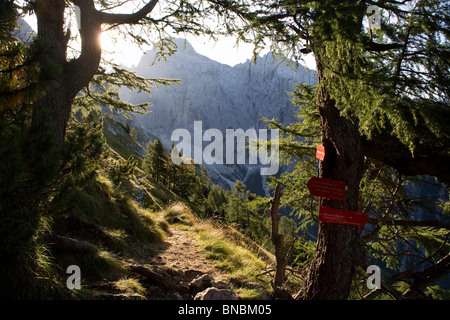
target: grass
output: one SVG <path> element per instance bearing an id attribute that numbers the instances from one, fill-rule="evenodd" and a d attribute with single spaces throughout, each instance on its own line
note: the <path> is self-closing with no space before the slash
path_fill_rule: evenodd
<path id="1" fill-rule="evenodd" d="M 106 250 L 99 250 L 96 252 L 76 253 L 70 252 L 65 252 L 55 255 L 58 266 L 65 272 L 70 265 L 76 265 L 80 268 L 81 272 L 82 286 L 89 282 L 107 279 L 111 280 L 118 276 L 123 275 L 126 271 L 120 257 Z"/>
<path id="2" fill-rule="evenodd" d="M 224 229 L 220 229 L 208 222 L 200 222 L 195 226 L 195 230 L 198 236 L 198 240 L 199 245 L 208 258 L 212 260 L 216 265 L 231 275 L 236 279 L 240 281 L 244 281 L 247 279 L 254 278 L 265 267 L 265 263 L 252 252 L 249 250 L 233 242 Z"/>
<path id="3" fill-rule="evenodd" d="M 112 281 L 128 276 L 127 261 L 139 258 L 142 249 L 148 244 L 163 241 L 167 224 L 157 213 L 142 207 L 128 196 L 129 185 L 116 186 L 106 177 L 99 175 L 82 189 L 77 189 L 73 192 L 65 215 L 55 218 L 53 229 L 55 233 L 91 243 L 97 248 L 96 252 L 77 253 L 73 252 L 58 252 L 54 253 L 54 259 L 63 279 L 69 277 L 65 272 L 68 266 L 75 265 L 80 266 L 82 281 L 82 290 L 76 293 L 85 297 L 94 294 L 93 290 L 86 289 L 88 284 L 105 280 Z M 137 294 L 141 291 L 130 277 L 127 282 L 121 281 L 120 285 L 128 284 Z M 60 285 L 65 289 L 65 282 Z"/>
<path id="4" fill-rule="evenodd" d="M 105 177 L 99 176 L 96 180 L 91 182 L 82 190 L 76 190 L 72 198 L 70 212 L 72 219 L 79 221 L 81 225 L 89 225 L 98 226 L 97 235 L 93 240 L 100 240 L 101 244 L 112 249 L 121 251 L 125 250 L 126 244 L 128 240 L 132 239 L 143 242 L 154 242 L 162 240 L 164 233 L 157 225 L 156 215 L 149 210 L 142 208 L 134 201 L 125 195 Z M 73 231 L 70 225 L 67 231 Z M 82 235 L 90 237 L 91 233 Z"/>
<path id="5" fill-rule="evenodd" d="M 103 134 L 108 145 L 112 151 L 120 155 L 123 159 L 128 159 L 132 154 L 138 162 L 140 166 L 142 162 L 141 154 L 140 156 L 139 152 L 143 150 L 142 146 L 137 143 L 115 120 L 109 117 L 105 116 L 103 119 Z"/>
<path id="6" fill-rule="evenodd" d="M 126 294 L 135 294 L 143 296 L 147 295 L 147 291 L 137 279 L 133 278 L 124 278 L 115 282 L 115 286 L 120 290 Z"/>
<path id="7" fill-rule="evenodd" d="M 184 203 L 180 202 L 175 203 L 170 205 L 164 210 L 163 215 L 166 221 L 171 224 L 180 224 L 189 226 L 193 226 L 195 218 L 193 214 L 189 208 Z"/>
<path id="8" fill-rule="evenodd" d="M 0 299 L 5 300 L 21 300 L 44 299 L 51 297 L 58 299 L 65 299 L 70 298 L 70 292 L 65 292 L 61 285 L 62 281 L 58 269 L 54 264 L 50 255 L 46 248 L 41 244 L 35 243 L 29 247 L 26 254 L 22 253 L 15 258 L 8 261 L 2 261 L 0 267 L 0 281 L 2 288 L 0 291 Z"/>
<path id="9" fill-rule="evenodd" d="M 225 226 L 219 226 L 207 220 L 201 220 L 195 217 L 190 208 L 181 202 L 177 202 L 168 206 L 162 213 L 164 217 L 168 222 L 184 229 L 192 231 L 196 236 L 197 244 L 208 259 L 215 265 L 229 275 L 236 288 L 233 288 L 239 295 L 243 299 L 260 299 L 262 295 L 269 290 L 268 280 L 260 282 L 259 285 L 251 287 L 245 287 L 246 282 L 251 282 L 255 283 L 261 280 L 258 276 L 266 268 L 266 263 L 251 249 L 247 248 L 241 244 L 246 241 L 250 243 L 249 248 L 254 246 L 253 242 L 240 233 Z"/>
<path id="10" fill-rule="evenodd" d="M 250 300 L 254 300 L 261 299 L 263 295 L 271 290 L 270 285 L 270 280 L 267 275 L 260 276 L 263 271 L 266 267 L 266 262 L 253 251 L 246 248 L 240 245 L 242 238 L 236 239 L 225 226 L 221 228 L 214 224 L 208 221 L 202 221 L 195 224 L 194 229 L 197 235 L 198 240 L 197 242 L 199 246 L 208 258 L 218 267 L 230 275 L 233 286 L 233 290 L 238 294 L 241 299 Z"/>
<path id="11" fill-rule="evenodd" d="M 70 298 L 70 293 L 63 290 L 61 285 L 62 281 L 58 267 L 54 264 L 52 255 L 48 249 L 44 237 L 51 231 L 51 219 L 46 216 L 22 216 L 16 215 L 13 220 L 4 212 L 2 212 L 2 222 L 7 225 L 2 227 L 0 254 L 0 282 L 1 286 L 0 295 L 0 299 L 4 300 L 29 299 L 44 299 L 51 297 L 58 299 Z"/>

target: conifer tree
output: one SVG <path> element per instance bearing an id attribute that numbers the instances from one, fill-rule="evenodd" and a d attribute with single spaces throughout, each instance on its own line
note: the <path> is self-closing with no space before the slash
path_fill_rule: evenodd
<path id="1" fill-rule="evenodd" d="M 144 161 L 143 165 L 146 172 L 150 175 L 158 182 L 165 183 L 167 180 L 168 168 L 168 164 L 169 160 L 164 147 L 160 140 L 158 139 L 149 142 L 146 149 L 146 154 L 144 157 Z"/>
<path id="2" fill-rule="evenodd" d="M 209 216 L 213 216 L 218 211 L 218 207 L 213 193 L 210 191 L 208 194 L 208 195 L 205 202 L 205 213 Z"/>
<path id="3" fill-rule="evenodd" d="M 447 76 L 450 66 L 448 41 L 449 1 L 313 1 L 282 1 L 268 2 L 255 0 L 238 2 L 250 4 L 242 13 L 251 23 L 247 25 L 248 30 L 260 29 L 260 36 L 255 39 L 259 45 L 269 36 L 273 41 L 275 51 L 286 56 L 297 58 L 303 54 L 313 53 L 315 57 L 318 83 L 315 93 L 315 103 L 321 123 L 321 143 L 325 148 L 325 158 L 319 168 L 319 177 L 345 181 L 347 186 L 345 203 L 321 199 L 319 205 L 349 210 L 360 210 L 360 187 L 364 174 L 365 156 L 392 167 L 403 175 L 433 175 L 445 184 L 450 182 L 450 169 L 441 165 L 449 162 L 449 80 Z M 364 264 L 365 250 L 359 228 L 336 224 L 320 223 L 316 254 L 312 264 L 304 297 L 310 299 L 345 299 L 349 296 L 357 265 Z M 379 10 L 379 25 L 375 28 L 368 22 L 367 11 L 369 5 L 377 5 Z M 444 256 L 429 268 L 446 263 L 450 257 Z"/>
<path id="4" fill-rule="evenodd" d="M 56 143 L 59 147 L 64 139 L 74 100 L 81 98 L 77 95 L 83 90 L 87 99 L 99 99 L 121 109 L 132 109 L 149 106 L 145 104 L 136 106 L 119 100 L 117 87 L 132 80 L 135 89 L 147 91 L 155 85 L 168 83 L 166 80 L 148 79 L 141 81 L 133 74 L 116 65 L 107 69 L 102 63 L 102 51 L 100 37 L 103 32 L 116 31 L 117 37 L 124 36 L 140 46 L 153 45 L 157 50 L 157 58 L 163 58 L 176 50 L 176 45 L 170 35 L 172 33 L 186 33 L 215 35 L 228 32 L 226 25 L 235 15 L 213 1 L 197 0 L 168 0 L 163 2 L 158 0 L 145 1 L 141 4 L 133 0 L 120 1 L 74 0 L 70 1 L 58 0 L 26 0 L 21 8 L 23 12 L 35 15 L 37 19 L 37 38 L 39 42 L 44 43 L 48 49 L 45 53 L 46 59 L 54 65 L 54 72 L 47 74 L 55 87 L 33 104 L 34 115 L 43 109 L 49 109 L 49 122 L 54 133 Z M 100 81 L 110 80 L 113 90 L 105 90 L 108 94 L 97 95 L 90 87 L 90 82 L 96 78 Z M 71 31 L 67 26 L 77 24 L 71 13 L 75 5 L 80 10 L 79 25 Z M 81 40 L 79 52 L 72 52 L 72 38 Z M 214 26 L 214 20 L 208 18 L 213 15 L 219 17 Z M 127 13 L 117 13 L 121 9 Z M 138 8 L 134 13 L 131 8 Z M 79 33 L 79 37 L 72 33 Z"/>
<path id="5" fill-rule="evenodd" d="M 222 219 L 225 218 L 225 214 L 226 208 L 228 201 L 226 192 L 220 186 L 216 185 L 212 185 L 209 191 L 207 199 L 205 205 L 206 214 L 215 216 Z"/>
<path id="6" fill-rule="evenodd" d="M 67 297 L 60 292 L 60 279 L 47 251 L 46 238 L 51 231 L 51 219 L 67 209 L 67 199 L 74 188 L 80 186 L 92 177 L 96 168 L 96 159 L 102 151 L 101 126 L 97 123 L 84 124 L 74 121 L 64 143 L 56 150 L 51 127 L 48 121 L 49 114 L 44 110 L 34 116 L 34 125 L 32 125 L 32 105 L 52 88 L 53 84 L 49 77 L 53 70 L 54 65 L 45 58 L 45 50 L 38 40 L 24 44 L 11 37 L 18 15 L 17 6 L 11 1 L 1 1 L 0 20 L 0 104 L 0 156 L 2 160 L 0 166 L 0 259 L 2 263 L 0 269 L 2 288 L 1 296 L 10 299 L 25 298 L 29 299 Z"/>
<path id="7" fill-rule="evenodd" d="M 366 264 L 362 264 L 355 277 L 362 280 L 355 282 L 351 294 L 351 298 L 370 299 L 377 297 L 400 299 L 404 297 L 434 297 L 442 299 L 446 293 L 438 285 L 432 286 L 432 279 L 426 285 L 423 281 L 421 290 L 410 291 L 406 288 L 399 290 L 394 288 L 394 284 L 415 276 L 413 270 L 430 270 L 437 268 L 441 271 L 434 273 L 436 277 L 444 278 L 450 272 L 444 267 L 436 267 L 445 264 L 448 245 L 445 235 L 449 232 L 448 214 L 445 208 L 447 193 L 446 187 L 427 177 L 402 175 L 396 170 L 378 161 L 366 157 L 359 195 L 359 205 L 362 211 L 371 218 L 371 223 L 362 228 L 361 238 L 366 249 Z M 291 93 L 294 97 L 293 102 L 299 106 L 298 121 L 286 127 L 273 120 L 266 120 L 271 127 L 277 128 L 282 131 L 280 146 L 282 161 L 288 163 L 295 163 L 295 168 L 272 181 L 270 185 L 274 186 L 277 182 L 283 185 L 283 205 L 291 208 L 299 219 L 301 250 L 296 250 L 294 254 L 295 260 L 304 264 L 312 261 L 312 256 L 305 260 L 305 255 L 311 250 L 312 242 L 305 239 L 316 233 L 318 199 L 309 195 L 306 185 L 311 176 L 317 175 L 318 161 L 314 156 L 315 147 L 320 141 L 320 120 L 315 105 L 310 99 L 313 90 L 303 85 L 297 85 L 297 91 Z M 383 289 L 369 291 L 364 280 L 364 273 L 368 264 L 378 264 L 392 276 L 383 285 Z M 419 209 L 423 213 L 420 221 L 415 214 Z M 423 195 L 417 193 L 414 189 L 421 190 Z M 376 223 L 375 229 L 372 223 Z"/>

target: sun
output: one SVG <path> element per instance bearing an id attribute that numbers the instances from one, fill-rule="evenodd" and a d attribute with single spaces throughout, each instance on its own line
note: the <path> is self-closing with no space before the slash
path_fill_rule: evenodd
<path id="1" fill-rule="evenodd" d="M 113 31 L 103 31 L 100 38 L 102 51 L 102 58 L 110 62 L 113 62 L 120 65 L 128 67 L 136 66 L 139 62 L 143 54 L 142 50 L 138 45 L 133 43 L 130 41 L 126 41 L 120 37 Z"/>

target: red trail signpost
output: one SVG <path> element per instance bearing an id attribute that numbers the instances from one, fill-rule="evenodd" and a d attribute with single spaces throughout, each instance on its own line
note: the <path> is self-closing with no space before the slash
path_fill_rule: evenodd
<path id="1" fill-rule="evenodd" d="M 346 184 L 344 181 L 340 181 L 316 177 L 312 177 L 307 184 L 308 189 L 311 195 L 321 197 L 332 200 L 341 201 L 345 201 L 345 188 Z"/>
<path id="2" fill-rule="evenodd" d="M 342 181 L 315 177 L 311 177 L 307 184 L 307 187 L 311 195 L 332 200 L 344 202 L 345 200 L 346 183 Z M 326 207 L 321 206 L 319 210 L 319 221 L 329 223 L 333 223 L 358 226 L 365 226 L 363 225 L 371 220 L 362 212 Z M 325 150 L 323 146 L 318 145 L 316 151 L 316 158 L 323 161 L 325 156 Z"/>
<path id="3" fill-rule="evenodd" d="M 323 222 L 343 224 L 347 225 L 364 226 L 365 223 L 369 222 L 369 218 L 362 212 L 331 208 L 329 207 L 320 207 L 319 214 L 319 220 Z"/>
<path id="4" fill-rule="evenodd" d="M 316 158 L 322 161 L 324 160 L 325 156 L 325 150 L 324 146 L 318 145 L 317 144 L 316 153 Z"/>

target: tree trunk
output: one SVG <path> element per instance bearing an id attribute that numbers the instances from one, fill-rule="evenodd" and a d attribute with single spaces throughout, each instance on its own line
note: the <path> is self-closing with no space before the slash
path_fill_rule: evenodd
<path id="1" fill-rule="evenodd" d="M 114 14 L 96 10 L 93 0 L 71 0 L 73 4 L 79 7 L 81 14 L 80 36 L 81 40 L 81 52 L 78 58 L 68 61 L 66 60 L 67 44 L 71 34 L 64 32 L 64 20 L 65 0 L 37 0 L 33 3 L 37 18 L 38 30 L 37 38 L 49 46 L 48 59 L 61 69 L 57 74 L 45 74 L 46 77 L 51 76 L 56 86 L 33 106 L 33 124 L 38 127 L 40 111 L 47 109 L 50 113 L 49 118 L 57 147 L 61 145 L 64 140 L 67 124 L 70 116 L 72 103 L 77 93 L 91 81 L 99 67 L 101 56 L 101 48 L 100 37 L 102 24 L 116 25 L 137 23 L 153 10 L 159 1 L 155 0 L 150 1 L 135 13 L 125 14 Z"/>
<path id="2" fill-rule="evenodd" d="M 58 0 L 37 0 L 35 6 L 37 19 L 38 33 L 37 38 L 48 47 L 47 57 L 54 68 L 45 65 L 43 72 L 44 76 L 53 80 L 55 87 L 37 102 L 33 106 L 33 115 L 32 119 L 34 128 L 40 126 L 41 121 L 49 121 L 54 135 L 55 140 L 62 143 L 65 130 L 65 124 L 68 118 L 67 113 L 67 106 L 61 108 L 62 100 L 64 97 L 64 86 L 62 86 L 62 67 L 65 62 L 67 45 L 69 35 L 64 34 L 63 25 L 64 27 L 64 13 L 65 5 L 64 1 Z M 43 109 L 47 109 L 49 113 L 49 120 L 41 118 L 40 114 Z"/>
<path id="3" fill-rule="evenodd" d="M 347 210 L 358 210 L 358 198 L 359 184 L 362 176 L 363 166 L 362 140 L 359 133 L 357 125 L 351 121 L 340 116 L 340 112 L 336 108 L 334 102 L 329 96 L 325 86 L 321 86 L 318 96 L 318 107 L 321 118 L 322 132 L 322 141 L 325 148 L 325 158 L 319 169 L 319 177 L 337 180 L 346 181 L 346 197 L 345 202 L 333 201 L 325 199 L 320 199 L 320 205 Z M 362 243 L 360 239 L 358 227 L 345 225 L 320 222 L 316 252 L 307 281 L 307 287 L 304 295 L 306 299 L 315 299 L 338 300 L 347 299 L 355 270 L 355 265 L 364 258 Z M 320 61 L 317 57 L 317 72 L 319 85 L 323 79 L 323 69 Z"/>
<path id="4" fill-rule="evenodd" d="M 286 256 L 284 253 L 284 236 L 278 233 L 279 223 L 279 217 L 278 210 L 281 194 L 280 186 L 278 183 L 274 193 L 274 197 L 271 201 L 271 206 L 269 210 L 271 217 L 271 240 L 274 246 L 276 260 L 276 264 L 275 273 L 273 284 L 274 288 L 280 288 L 284 283 L 286 278 L 285 273 L 287 262 Z"/>
<path id="5" fill-rule="evenodd" d="M 91 0 L 75 0 L 80 7 L 82 15 L 80 32 L 82 43 L 81 53 L 78 58 L 70 61 L 66 61 L 67 46 L 70 34 L 64 32 L 64 20 L 65 0 L 37 0 L 35 6 L 38 28 L 37 38 L 44 43 L 48 44 L 48 58 L 55 67 L 54 70 L 46 70 L 44 76 L 54 79 L 55 87 L 33 105 L 33 125 L 38 126 L 41 120 L 39 115 L 42 110 L 48 110 L 49 118 L 44 120 L 49 122 L 53 132 L 56 145 L 60 146 L 64 140 L 68 120 L 70 116 L 72 104 L 76 95 L 81 89 L 89 84 L 98 68 L 101 57 L 101 48 L 100 44 L 101 24 L 98 18 L 98 14 Z"/>

